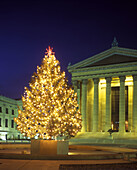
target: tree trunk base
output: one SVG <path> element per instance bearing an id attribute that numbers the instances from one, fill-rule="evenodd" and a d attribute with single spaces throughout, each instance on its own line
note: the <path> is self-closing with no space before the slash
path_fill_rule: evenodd
<path id="1" fill-rule="evenodd" d="M 54 155 L 67 155 L 68 153 L 69 148 L 68 145 L 69 147 L 69 142 L 67 141 L 60 141 L 50 140 L 46 140 L 32 139 L 31 142 L 31 154 L 34 155 L 45 155 L 49 156 Z"/>

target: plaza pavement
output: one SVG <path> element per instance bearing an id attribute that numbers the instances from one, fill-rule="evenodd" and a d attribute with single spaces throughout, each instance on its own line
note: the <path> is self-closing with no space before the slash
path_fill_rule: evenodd
<path id="1" fill-rule="evenodd" d="M 69 155 L 63 158 L 66 158 L 62 161 L 63 157 L 59 157 L 61 158 L 57 160 L 55 156 L 54 160 L 52 160 L 51 157 L 38 157 L 38 158 L 42 160 L 34 160 L 37 159 L 37 157 L 36 156 L 32 161 L 33 157 L 30 157 L 30 150 L 28 149 L 1 149 L 0 152 L 0 170 L 58 170 L 60 165 L 84 165 L 107 164 L 115 164 L 124 163 L 124 164 L 133 162 L 137 162 L 137 149 L 135 148 L 126 148 L 128 147 L 123 148 L 116 146 L 99 146 L 75 145 L 76 146 L 72 145 L 69 150 Z M 22 156 L 22 158 L 20 157 L 18 156 Z M 29 159 L 27 160 L 24 159 Z"/>
<path id="2" fill-rule="evenodd" d="M 112 164 L 124 163 L 129 163 L 132 161 L 128 161 L 120 159 L 104 160 L 24 160 L 6 159 L 0 159 L 0 170 L 59 170 L 59 166 L 63 164 L 64 165 L 82 165 L 105 164 Z"/>

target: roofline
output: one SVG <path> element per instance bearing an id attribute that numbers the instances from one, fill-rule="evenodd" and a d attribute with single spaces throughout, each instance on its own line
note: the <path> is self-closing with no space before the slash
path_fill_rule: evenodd
<path id="1" fill-rule="evenodd" d="M 92 56 L 86 59 L 75 64 L 71 66 L 69 66 L 67 67 L 68 71 L 70 71 L 76 68 L 76 67 L 80 67 L 81 65 L 85 65 L 92 61 L 92 62 L 96 59 L 98 59 L 102 56 L 111 55 L 112 53 L 114 54 L 118 54 L 120 51 L 121 55 L 123 55 L 135 57 L 137 57 L 137 51 L 136 49 L 132 49 L 119 47 L 115 46 L 117 47 L 112 47 L 107 50 L 104 51 L 98 54 Z M 132 53 L 130 54 L 127 53 Z"/>
<path id="2" fill-rule="evenodd" d="M 22 100 L 18 100 L 7 97 L 0 95 L 0 101 L 12 104 L 16 105 L 21 102 L 22 102 Z"/>

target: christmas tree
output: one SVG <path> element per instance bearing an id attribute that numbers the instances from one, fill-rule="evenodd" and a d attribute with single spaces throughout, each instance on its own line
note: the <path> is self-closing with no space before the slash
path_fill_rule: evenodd
<path id="1" fill-rule="evenodd" d="M 72 88 L 68 86 L 67 81 L 65 77 L 65 72 L 61 72 L 60 68 L 60 64 L 51 48 L 49 47 L 46 52 L 42 62 L 41 66 L 37 66 L 37 74 L 35 71 L 29 84 L 29 88 L 25 87 L 25 92 L 22 98 L 23 106 L 23 110 L 19 109 L 18 112 L 18 117 L 14 119 L 17 124 L 17 129 L 25 136 L 32 138 L 36 137 L 44 139 L 50 139 L 54 138 L 58 136 L 66 135 L 71 137 L 76 135 L 81 129 L 81 115 L 78 106 L 77 99 L 77 95 Z"/>

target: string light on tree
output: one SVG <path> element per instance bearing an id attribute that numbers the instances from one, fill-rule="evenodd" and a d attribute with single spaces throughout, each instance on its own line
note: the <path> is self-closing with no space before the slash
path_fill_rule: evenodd
<path id="1" fill-rule="evenodd" d="M 22 98 L 23 106 L 23 110 L 19 109 L 18 112 L 18 117 L 14 119 L 17 124 L 18 130 L 23 134 L 28 137 L 33 138 L 37 136 L 44 139 L 45 138 L 49 139 L 54 138 L 60 135 L 74 136 L 81 130 L 81 126 L 82 122 L 80 112 L 78 108 L 77 97 L 77 93 L 74 93 L 74 90 L 68 86 L 67 81 L 65 77 L 65 72 L 61 72 L 60 67 L 60 62 L 56 59 L 55 54 L 52 50 L 54 48 L 49 47 L 46 52 L 42 62 L 41 66 L 37 66 L 37 74 L 35 71 L 29 84 L 29 88 L 25 87 L 25 92 Z"/>

